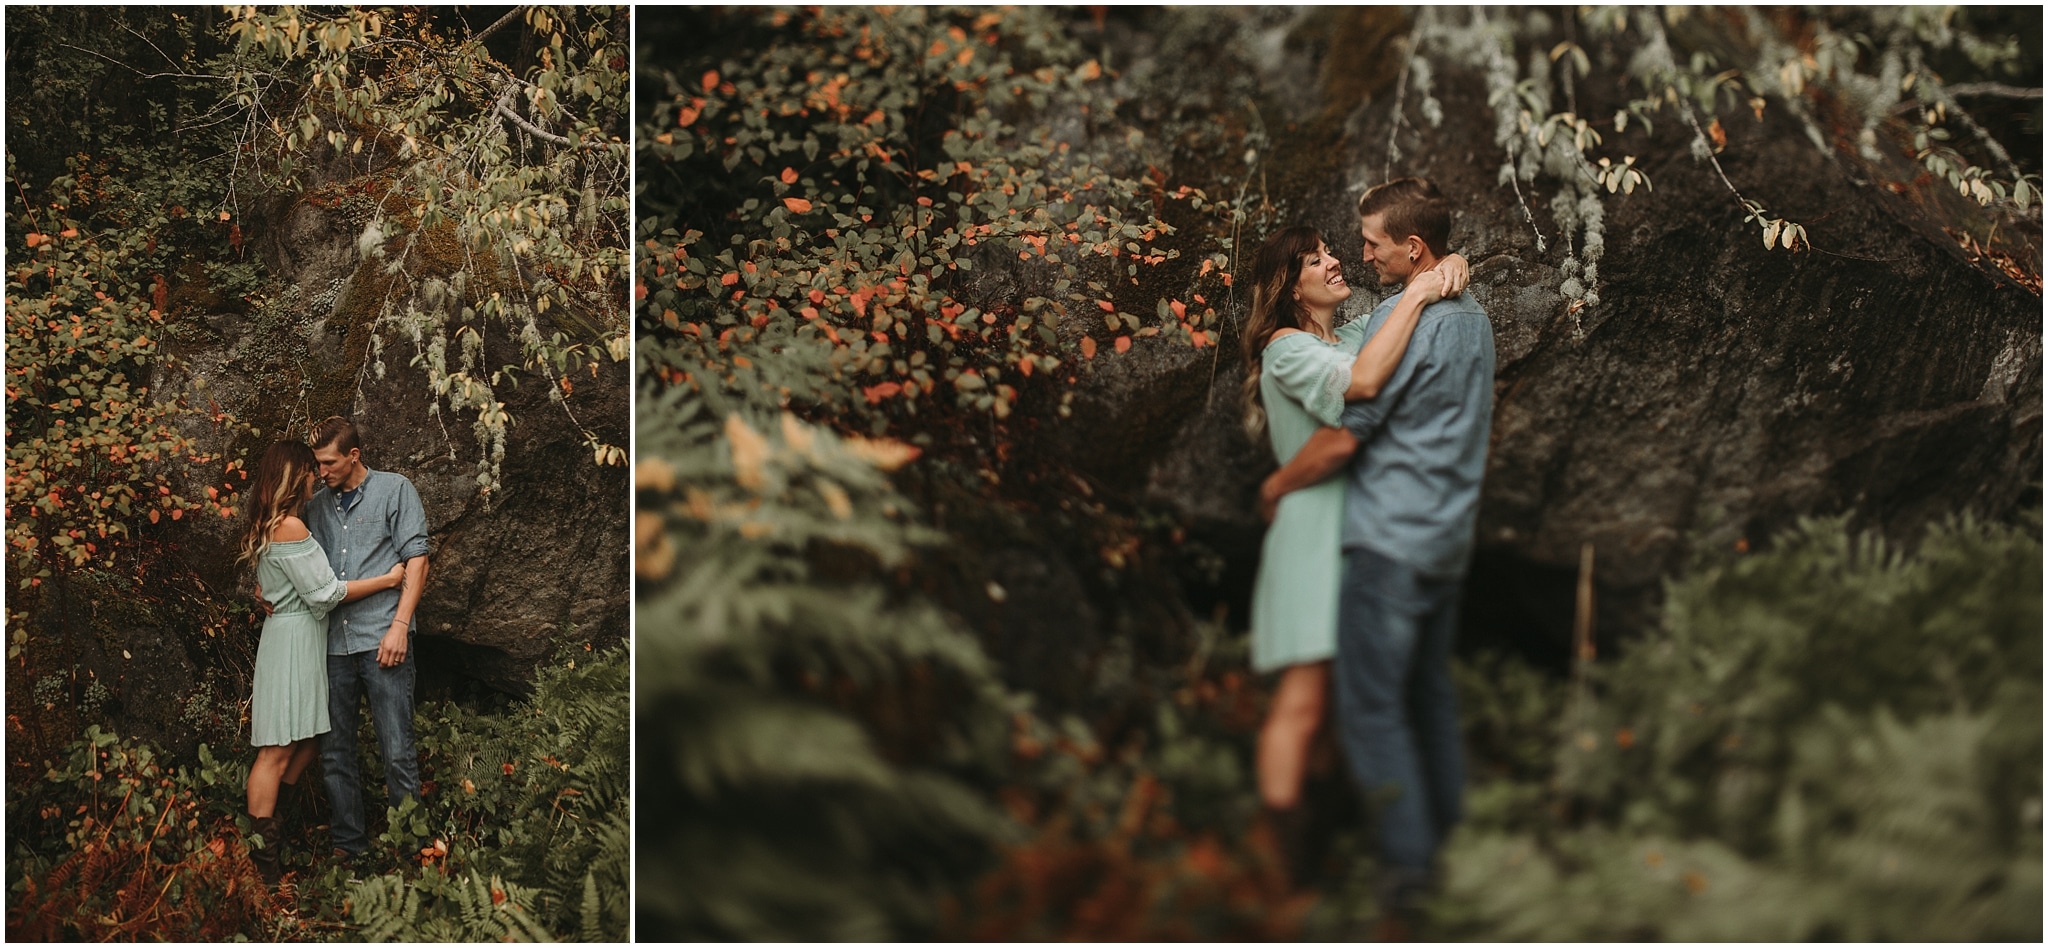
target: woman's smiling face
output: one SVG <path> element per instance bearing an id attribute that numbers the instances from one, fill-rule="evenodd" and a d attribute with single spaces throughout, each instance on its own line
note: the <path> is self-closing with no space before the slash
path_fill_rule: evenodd
<path id="1" fill-rule="evenodd" d="M 1301 271 L 1294 290 L 1295 299 L 1306 309 L 1325 312 L 1334 312 L 1335 308 L 1353 293 L 1342 273 L 1341 265 L 1325 244 L 1319 241 L 1316 250 L 1302 257 Z"/>

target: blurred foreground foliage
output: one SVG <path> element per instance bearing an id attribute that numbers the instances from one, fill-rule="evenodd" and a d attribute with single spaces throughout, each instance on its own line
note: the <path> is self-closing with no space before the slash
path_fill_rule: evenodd
<path id="1" fill-rule="evenodd" d="M 1106 748 L 1077 716 L 1050 721 L 1034 713 L 1030 697 L 1007 689 L 967 628 L 908 585 L 914 552 L 942 538 L 912 522 L 908 505 L 883 476 L 918 454 L 899 442 L 836 435 L 786 413 L 758 427 L 737 413 L 712 422 L 695 392 L 676 390 L 654 397 L 638 440 L 639 673 L 636 683 L 640 759 L 637 795 L 662 802 L 638 820 L 637 935 L 653 939 L 1134 938 L 1292 938 L 1308 901 L 1286 903 L 1275 864 L 1244 849 L 1244 826 L 1250 810 L 1243 750 L 1262 709 L 1243 669 L 1242 646 L 1209 627 L 1202 661 L 1177 671 L 1178 687 L 1137 741 Z"/>
<path id="2" fill-rule="evenodd" d="M 1671 586 L 1662 627 L 1592 673 L 1592 693 L 1575 698 L 1562 686 L 1528 676 L 1467 681 L 1474 743 L 1518 734 L 1523 748 L 1551 743 L 1550 767 L 1474 785 L 1470 818 L 1446 854 L 1447 890 L 1439 907 L 1446 934 L 1501 940 L 2038 940 L 2041 936 L 2042 644 L 2040 523 L 2037 515 L 2017 526 L 1961 520 L 1932 529 L 1911 554 L 1832 520 L 1806 521 L 1765 552 L 1703 567 Z"/>
<path id="3" fill-rule="evenodd" d="M 296 882 L 273 893 L 263 886 L 247 856 L 246 759 L 217 757 L 203 744 L 194 765 L 173 765 L 142 743 L 93 727 L 37 780 L 8 780 L 9 902 L 6 931 L 10 940 L 563 940 L 624 941 L 628 890 L 628 655 L 618 648 L 544 668 L 531 698 L 497 713 L 480 713 L 451 702 L 422 703 L 416 715 L 425 797 L 388 812 L 385 831 L 353 871 L 325 858 L 325 833 L 304 826 L 313 808 L 283 805 L 286 865 Z M 382 784 L 374 765 L 365 784 Z"/>
<path id="4" fill-rule="evenodd" d="M 1051 389 L 1063 366 L 1149 335 L 1213 344 L 1217 317 L 1193 293 L 1225 285 L 1216 262 L 1182 264 L 1161 208 L 1215 209 L 1197 192 L 1112 175 L 1143 139 L 1118 129 L 1103 73 L 1047 10 L 831 9 L 716 13 L 720 34 L 742 34 L 764 52 L 742 58 L 693 29 L 642 83 L 641 176 L 638 489 L 639 787 L 642 798 L 667 801 L 639 820 L 638 935 L 649 938 L 1166 937 L 1261 928 L 1270 876 L 1247 873 L 1221 854 L 1236 831 L 1190 838 L 1177 820 L 1208 805 L 1204 793 L 1175 794 L 1159 771 L 1200 770 L 1221 787 L 1243 782 L 1235 754 L 1196 738 L 1105 748 L 1078 717 L 1049 722 L 1003 683 L 965 622 L 938 607 L 925 563 L 945 556 L 944 540 L 888 477 L 924 449 L 875 434 L 901 434 L 921 445 L 997 441 L 1032 379 Z M 1172 270 L 1190 285 L 1129 312 L 1114 299 L 1154 270 Z M 1246 891 L 1229 930 L 1209 925 L 1216 886 Z M 976 279 L 997 261 L 1029 271 L 1029 292 Z M 1084 143 L 1073 128 L 1118 131 Z M 1242 814 L 1208 807 L 1217 826 Z"/>

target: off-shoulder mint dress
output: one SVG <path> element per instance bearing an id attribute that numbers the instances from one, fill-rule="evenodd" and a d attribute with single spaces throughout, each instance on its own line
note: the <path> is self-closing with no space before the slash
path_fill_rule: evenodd
<path id="1" fill-rule="evenodd" d="M 300 540 L 271 542 L 257 564 L 257 581 L 274 610 L 264 623 L 255 661 L 251 703 L 251 745 L 260 747 L 288 744 L 329 731 L 326 615 L 346 597 L 346 583 L 336 578 L 321 547 L 310 536 Z"/>
<path id="2" fill-rule="evenodd" d="M 1283 497 L 1265 537 L 1251 604 L 1252 654 L 1254 670 L 1267 673 L 1292 665 L 1332 659 L 1335 655 L 1337 612 L 1342 560 L 1340 528 L 1344 517 L 1345 477 L 1334 476 Z M 1366 319 L 1358 318 L 1336 329 L 1337 342 L 1328 343 L 1307 332 L 1286 333 L 1263 349 L 1260 387 L 1271 444 L 1278 463 L 1286 464 L 1319 427 L 1338 425 L 1354 360 L 1366 341 Z"/>

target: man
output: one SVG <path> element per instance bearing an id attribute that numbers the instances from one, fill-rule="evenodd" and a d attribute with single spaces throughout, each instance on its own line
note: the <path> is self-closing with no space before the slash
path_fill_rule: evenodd
<path id="1" fill-rule="evenodd" d="M 1341 740 L 1355 776 L 1377 808 L 1383 867 L 1381 890 L 1383 936 L 1403 937 L 1426 893 L 1436 849 L 1461 816 L 1464 767 L 1449 663 L 1463 582 L 1469 564 L 1490 429 L 1495 358 L 1490 322 L 1468 294 L 1434 303 L 1425 310 L 1402 361 L 1378 397 L 1346 406 L 1339 428 L 1320 429 L 1292 460 L 1262 484 L 1261 504 L 1269 512 L 1283 494 L 1317 482 L 1350 462 L 1343 539 L 1345 562 L 1340 594 L 1336 679 Z M 1404 286 L 1449 251 L 1450 209 L 1433 183 L 1406 177 L 1369 189 L 1358 204 L 1366 259 L 1384 286 Z M 1376 332 L 1394 307 L 1396 293 L 1374 310 L 1367 332 Z"/>
<path id="2" fill-rule="evenodd" d="M 331 806 L 331 838 L 337 855 L 352 856 L 365 851 L 368 841 L 357 746 L 359 697 L 367 696 L 383 765 L 388 802 L 393 806 L 419 795 L 420 785 L 412 729 L 415 664 L 410 646 L 413 621 L 427 573 L 427 521 L 415 487 L 402 475 L 370 470 L 362 461 L 357 428 L 337 415 L 321 422 L 312 430 L 311 441 L 324 485 L 306 504 L 307 525 L 340 580 L 377 576 L 403 561 L 406 568 L 403 586 L 338 606 L 328 617 L 329 731 L 322 740 L 322 764 Z"/>

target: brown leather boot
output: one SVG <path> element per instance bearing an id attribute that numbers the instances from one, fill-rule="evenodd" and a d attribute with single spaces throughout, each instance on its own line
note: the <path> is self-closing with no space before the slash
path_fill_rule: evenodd
<path id="1" fill-rule="evenodd" d="M 274 886 L 282 879 L 283 871 L 280 856 L 284 838 L 274 815 L 269 817 L 251 818 L 254 833 L 260 835 L 263 840 L 261 848 L 250 843 L 250 857 L 266 884 Z"/>
<path id="2" fill-rule="evenodd" d="M 1266 805 L 1262 807 L 1262 813 L 1279 855 L 1291 889 L 1305 888 L 1314 881 L 1315 869 L 1309 856 L 1309 814 L 1303 803 L 1297 802 L 1294 806 L 1282 809 Z"/>
<path id="3" fill-rule="evenodd" d="M 282 832 L 288 835 L 296 834 L 306 826 L 305 814 L 310 808 L 310 792 L 300 783 L 281 783 L 273 815 L 278 819 Z"/>

